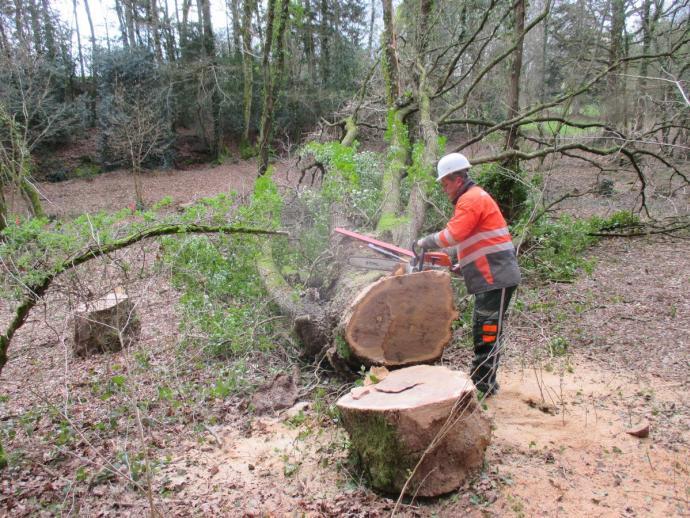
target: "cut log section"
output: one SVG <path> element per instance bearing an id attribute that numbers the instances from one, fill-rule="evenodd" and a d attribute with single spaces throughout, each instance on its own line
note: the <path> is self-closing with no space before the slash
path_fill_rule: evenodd
<path id="1" fill-rule="evenodd" d="M 354 299 L 342 317 L 340 326 L 345 340 L 354 356 L 363 363 L 396 367 L 432 362 L 440 358 L 444 348 L 452 340 L 451 324 L 458 316 L 454 305 L 449 273 L 440 271 L 425 271 L 411 274 L 385 277 L 364 288 Z"/>
<path id="2" fill-rule="evenodd" d="M 354 451 L 372 487 L 383 492 L 397 494 L 402 490 L 410 474 L 414 472 L 405 493 L 428 497 L 443 494 L 458 488 L 471 473 L 482 466 L 485 451 L 490 441 L 490 420 L 478 405 L 473 384 L 468 375 L 440 366 L 419 365 L 394 371 L 378 384 L 355 388 L 337 402 Z"/>
<path id="3" fill-rule="evenodd" d="M 117 290 L 102 298 L 79 306 L 74 317 L 73 353 L 77 356 L 82 357 L 97 353 L 116 352 L 129 345 L 138 338 L 140 327 L 139 321 L 134 311 L 134 304 L 123 291 Z"/>

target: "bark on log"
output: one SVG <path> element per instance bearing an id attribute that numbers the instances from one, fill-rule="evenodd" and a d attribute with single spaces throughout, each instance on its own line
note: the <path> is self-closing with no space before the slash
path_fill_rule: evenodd
<path id="1" fill-rule="evenodd" d="M 473 384 L 467 375 L 441 366 L 420 365 L 393 371 L 382 381 L 375 385 L 355 388 L 337 402 L 354 451 L 372 487 L 387 493 L 400 493 L 404 488 L 406 493 L 426 497 L 440 495 L 458 488 L 473 471 L 481 467 L 486 449 L 490 441 L 490 420 L 478 405 Z"/>
<path id="2" fill-rule="evenodd" d="M 454 305 L 449 273 L 441 271 L 425 271 L 406 275 L 387 276 L 367 286 L 352 299 L 341 317 L 337 335 L 344 339 L 355 358 L 365 365 L 382 365 L 388 367 L 397 367 L 434 362 L 440 358 L 445 347 L 452 338 L 451 324 L 458 316 Z"/>
<path id="3" fill-rule="evenodd" d="M 140 327 L 139 321 L 134 311 L 134 304 L 124 293 L 117 291 L 93 302 L 80 305 L 75 313 L 74 320 L 73 352 L 75 356 L 82 357 L 97 353 L 115 352 L 127 347 L 138 338 Z"/>

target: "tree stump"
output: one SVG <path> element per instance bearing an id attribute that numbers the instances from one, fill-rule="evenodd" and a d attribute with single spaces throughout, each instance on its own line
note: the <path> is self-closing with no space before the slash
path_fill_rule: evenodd
<path id="1" fill-rule="evenodd" d="M 382 365 L 388 367 L 398 367 L 437 361 L 452 337 L 451 323 L 458 317 L 454 304 L 449 273 L 444 271 L 424 271 L 405 275 L 387 276 L 367 286 L 356 295 L 344 312 L 339 325 L 340 335 L 346 342 L 350 352 L 365 365 Z"/>
<path id="2" fill-rule="evenodd" d="M 421 461 L 406 489 L 406 493 L 425 497 L 436 496 L 457 489 L 474 470 L 482 466 L 485 451 L 490 441 L 490 421 L 477 402 L 473 383 L 467 375 L 441 366 L 418 365 L 393 371 L 378 384 L 355 388 L 337 402 L 352 446 L 372 487 L 387 493 L 399 493 L 416 466 Z"/>
<path id="3" fill-rule="evenodd" d="M 134 310 L 134 304 L 128 296 L 119 290 L 117 290 L 100 299 L 83 304 L 78 307 L 74 317 L 73 353 L 78 357 L 82 357 L 97 353 L 114 352 L 121 350 L 123 346 L 127 347 L 138 338 L 140 327 L 139 321 Z"/>

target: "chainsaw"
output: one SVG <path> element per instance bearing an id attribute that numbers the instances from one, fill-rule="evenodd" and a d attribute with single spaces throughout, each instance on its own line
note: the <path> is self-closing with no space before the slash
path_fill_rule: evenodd
<path id="1" fill-rule="evenodd" d="M 356 267 L 388 271 L 392 271 L 402 266 L 405 273 L 433 269 L 452 269 L 453 265 L 449 255 L 444 252 L 429 252 L 423 249 L 419 253 L 414 243 L 411 251 L 343 228 L 335 228 L 334 231 L 349 237 L 366 243 L 368 247 L 387 258 L 352 257 L 347 260 L 349 264 Z"/>

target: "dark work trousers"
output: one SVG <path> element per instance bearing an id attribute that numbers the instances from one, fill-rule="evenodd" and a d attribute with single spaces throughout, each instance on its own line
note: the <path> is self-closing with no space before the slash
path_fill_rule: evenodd
<path id="1" fill-rule="evenodd" d="M 475 305 L 473 315 L 473 326 L 474 358 L 472 368 L 471 377 L 477 389 L 488 395 L 492 394 L 498 390 L 498 386 L 496 382 L 496 374 L 500 356 L 501 344 L 500 340 L 502 335 L 505 322 L 505 315 L 516 286 L 505 288 L 475 294 Z"/>

